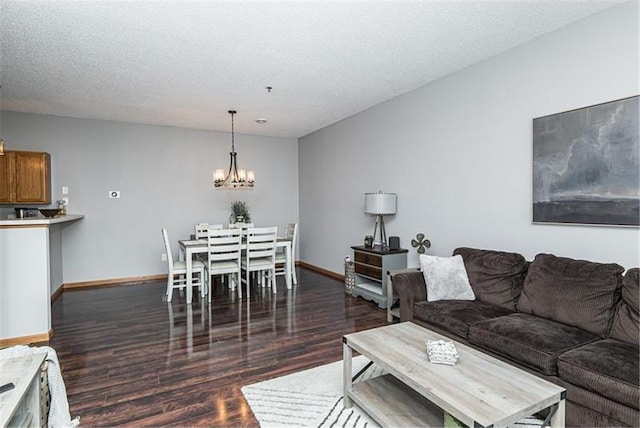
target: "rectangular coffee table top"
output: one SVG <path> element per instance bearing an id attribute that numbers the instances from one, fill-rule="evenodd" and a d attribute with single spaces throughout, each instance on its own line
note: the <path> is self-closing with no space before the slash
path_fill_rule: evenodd
<path id="1" fill-rule="evenodd" d="M 345 344 L 370 359 L 404 383 L 439 407 L 466 424 L 494 425 L 503 426 L 531 415 L 560 401 L 564 396 L 565 389 L 465 345 L 410 322 L 406 322 L 344 335 Z M 454 342 L 459 358 L 456 365 L 450 366 L 430 363 L 426 351 L 427 340 L 445 340 Z"/>

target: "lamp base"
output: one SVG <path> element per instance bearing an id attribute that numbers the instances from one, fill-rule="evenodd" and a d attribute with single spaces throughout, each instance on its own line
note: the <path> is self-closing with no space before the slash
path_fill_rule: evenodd
<path id="1" fill-rule="evenodd" d="M 376 222 L 374 227 L 373 240 L 373 246 L 381 246 L 383 249 L 387 247 L 387 237 L 385 228 L 384 223 L 383 215 L 379 213 L 376 217 Z M 376 241 L 377 231 L 380 228 L 380 241 Z"/>

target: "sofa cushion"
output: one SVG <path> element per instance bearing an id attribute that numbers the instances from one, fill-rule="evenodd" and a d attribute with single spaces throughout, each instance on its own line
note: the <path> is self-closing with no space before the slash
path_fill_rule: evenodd
<path id="1" fill-rule="evenodd" d="M 493 352 L 510 358 L 526 366 L 551 376 L 557 374 L 557 357 L 570 349 L 598 340 L 598 336 L 577 328 L 527 314 L 515 313 L 510 315 L 478 322 L 470 326 L 468 339 L 470 343 L 480 346 Z"/>
<path id="2" fill-rule="evenodd" d="M 613 263 L 605 264 L 559 257 L 548 254 L 538 254 L 530 265 L 524 283 L 522 292 L 517 305 L 518 312 L 530 314 L 579 328 L 604 337 L 609 332 L 622 281 L 623 267 Z"/>
<path id="3" fill-rule="evenodd" d="M 638 345 L 640 333 L 639 313 L 640 289 L 640 268 L 634 268 L 628 270 L 623 279 L 622 295 L 622 299 L 619 304 L 613 323 L 610 336 L 625 342 Z"/>
<path id="4" fill-rule="evenodd" d="M 477 299 L 486 302 L 515 311 L 516 303 L 520 294 L 527 269 L 528 263 L 522 255 L 514 253 L 477 249 L 462 247 L 454 250 L 453 254 L 462 256 L 471 286 Z"/>
<path id="5" fill-rule="evenodd" d="M 414 305 L 413 315 L 415 319 L 434 325 L 445 331 L 450 332 L 466 340 L 467 339 L 470 325 L 476 322 L 506 315 L 513 312 L 486 302 L 476 301 L 448 300 L 441 300 L 443 301 L 429 302 L 425 301 L 419 302 Z"/>
<path id="6" fill-rule="evenodd" d="M 640 400 L 639 387 L 639 365 L 638 361 L 639 351 L 639 346 L 612 339 L 604 339 L 573 349 L 562 354 L 558 359 L 558 372 L 561 379 L 631 407 L 638 409 Z"/>

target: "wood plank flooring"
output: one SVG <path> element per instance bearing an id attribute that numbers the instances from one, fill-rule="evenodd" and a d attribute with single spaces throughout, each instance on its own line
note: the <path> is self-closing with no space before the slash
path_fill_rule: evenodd
<path id="1" fill-rule="evenodd" d="M 175 291 L 172 303 L 163 302 L 165 282 L 157 282 L 88 289 L 66 292 L 55 301 L 52 309 L 53 337 L 50 345 L 55 348 L 61 363 L 72 416 L 81 416 L 81 426 L 259 426 L 240 390 L 242 386 L 342 359 L 342 335 L 386 324 L 386 313 L 373 303 L 345 295 L 343 283 L 304 269 L 298 269 L 299 284 L 288 291 L 278 276 L 278 292 L 275 296 L 268 290 L 254 287 L 250 305 L 246 300 L 238 301 L 222 283 L 215 287 L 211 305 L 196 300 L 192 305 L 186 305 L 184 296 Z"/>

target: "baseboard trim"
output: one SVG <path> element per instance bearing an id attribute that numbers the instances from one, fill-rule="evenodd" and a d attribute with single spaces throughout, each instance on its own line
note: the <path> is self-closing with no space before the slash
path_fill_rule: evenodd
<path id="1" fill-rule="evenodd" d="M 162 280 L 167 278 L 167 274 L 159 274 L 153 275 L 119 278 L 100 280 L 86 281 L 70 283 L 65 283 L 62 288 L 65 290 L 70 290 L 91 287 L 102 287 L 106 286 L 119 285 L 127 283 L 140 283 L 152 281 Z"/>
<path id="2" fill-rule="evenodd" d="M 301 267 L 312 271 L 339 281 L 344 282 L 345 277 L 341 274 L 319 267 L 312 264 L 301 261 L 297 261 L 296 265 Z"/>
<path id="3" fill-rule="evenodd" d="M 2 348 L 19 345 L 23 345 L 43 343 L 49 342 L 50 339 L 53 335 L 53 331 L 51 328 L 48 332 L 32 335 L 15 337 L 11 338 L 4 339 L 0 339 L 0 348 Z"/>
<path id="4" fill-rule="evenodd" d="M 60 296 L 63 292 L 63 285 L 60 285 L 56 290 L 51 296 L 51 303 L 53 304 L 57 298 L 61 297 Z"/>
<path id="5" fill-rule="evenodd" d="M 51 298 L 52 303 L 64 290 L 71 290 L 92 287 L 106 287 L 114 285 L 119 285 L 127 283 L 133 284 L 161 280 L 166 280 L 168 274 L 158 274 L 152 275 L 99 280 L 85 281 L 69 283 L 65 283 L 55 291 Z M 304 262 L 296 261 L 295 266 L 302 267 L 333 278 L 344 282 L 344 276 Z"/>
<path id="6" fill-rule="evenodd" d="M 51 300 L 52 302 L 59 297 L 62 292 L 68 290 L 74 290 L 92 287 L 102 287 L 115 286 L 127 283 L 130 284 L 141 283 L 160 280 L 164 280 L 167 278 L 167 274 L 155 274 L 157 275 L 152 275 L 132 277 L 87 281 L 69 283 L 65 283 L 52 295 Z M 301 261 L 296 261 L 295 266 L 307 269 L 342 282 L 344 281 L 344 275 L 316 266 L 312 264 Z"/>

